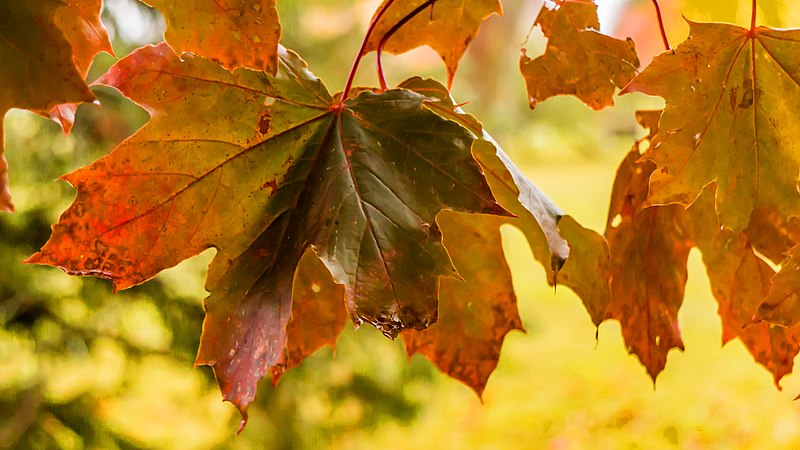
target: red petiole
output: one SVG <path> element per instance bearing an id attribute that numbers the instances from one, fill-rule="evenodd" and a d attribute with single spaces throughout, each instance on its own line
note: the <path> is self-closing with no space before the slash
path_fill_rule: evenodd
<path id="1" fill-rule="evenodd" d="M 387 0 L 376 13 L 370 22 L 358 53 L 355 58 L 353 63 L 340 99 L 335 109 L 341 109 L 341 106 L 348 97 L 354 80 L 355 75 L 358 69 L 359 65 L 365 54 L 365 50 L 369 40 L 375 28 L 380 20 L 395 1 L 396 0 Z"/>
<path id="2" fill-rule="evenodd" d="M 663 43 L 667 51 L 672 50 L 670 45 L 666 34 L 661 11 L 658 0 L 651 0 L 655 8 L 659 27 Z"/>
<path id="3" fill-rule="evenodd" d="M 427 8 L 431 6 L 431 17 L 432 15 L 432 6 L 439 0 L 427 0 L 409 13 L 394 25 L 389 30 L 381 39 L 378 46 L 376 56 L 378 77 L 379 79 L 381 90 L 384 91 L 388 89 L 383 69 L 381 56 L 385 45 L 392 36 L 403 26 Z"/>

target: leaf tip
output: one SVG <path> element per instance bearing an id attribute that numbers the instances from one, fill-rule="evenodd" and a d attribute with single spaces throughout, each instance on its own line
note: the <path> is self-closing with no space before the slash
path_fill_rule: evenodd
<path id="1" fill-rule="evenodd" d="M 566 262 L 567 258 L 565 258 L 557 254 L 551 254 L 551 268 L 553 277 L 553 281 L 554 291 L 558 284 L 558 275 L 561 270 Z"/>
<path id="2" fill-rule="evenodd" d="M 484 376 L 472 377 L 462 377 L 454 376 L 451 372 L 443 371 L 448 375 L 454 378 L 459 381 L 463 384 L 470 388 L 470 389 L 476 396 L 482 405 L 485 405 L 485 401 L 483 397 L 483 393 L 488 382 L 488 375 Z"/>
<path id="3" fill-rule="evenodd" d="M 485 385 L 481 385 L 483 386 L 471 386 L 482 406 L 486 405 L 485 404 L 485 401 L 482 395 L 483 391 L 484 391 Z"/>
<path id="4" fill-rule="evenodd" d="M 42 252 L 41 251 L 35 253 L 22 261 L 22 264 L 46 264 L 43 260 Z"/>
<path id="5" fill-rule="evenodd" d="M 242 411 L 241 414 L 242 414 L 242 418 L 238 426 L 236 434 L 239 435 L 244 429 L 246 425 L 248 420 L 248 416 L 246 411 Z"/>
<path id="6" fill-rule="evenodd" d="M 780 384 L 781 379 L 786 375 L 786 374 L 778 372 L 773 372 L 773 381 L 776 388 L 779 392 L 783 390 L 783 388 Z"/>
<path id="7" fill-rule="evenodd" d="M 273 389 L 277 386 L 279 382 L 286 370 L 286 365 L 280 363 L 270 368 L 270 376 Z"/>
<path id="8" fill-rule="evenodd" d="M 654 366 L 655 367 L 646 366 L 646 370 L 649 377 L 652 383 L 652 388 L 655 393 L 657 386 L 657 379 L 659 374 L 663 371 L 664 365 Z"/>

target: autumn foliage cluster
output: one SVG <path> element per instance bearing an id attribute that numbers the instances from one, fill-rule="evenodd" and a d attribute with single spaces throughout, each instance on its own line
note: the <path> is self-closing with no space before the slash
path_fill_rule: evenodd
<path id="1" fill-rule="evenodd" d="M 213 246 L 217 251 L 207 276 L 206 316 L 196 363 L 212 366 L 222 392 L 245 416 L 260 379 L 270 375 L 273 382 L 320 347 L 333 344 L 347 321 L 372 324 L 392 339 L 401 335 L 409 354 L 420 353 L 480 394 L 496 365 L 505 333 L 522 327 L 498 228 L 507 223 L 523 231 L 535 256 L 547 268 L 550 282 L 572 288 L 581 298 L 595 324 L 611 318 L 620 321 L 627 346 L 654 379 L 664 367 L 669 349 L 684 348 L 677 322 L 692 247 L 701 250 L 722 320 L 724 341 L 739 338 L 778 381 L 789 372 L 800 347 L 800 251 L 799 122 L 793 112 L 800 101 L 800 31 L 691 22 L 689 38 L 641 69 L 634 42 L 601 35 L 594 2 L 563 0 L 543 7 L 535 22 L 549 40 L 544 54 L 533 58 L 523 52 L 519 65 L 531 108 L 555 95 L 573 95 L 593 109 L 609 108 L 618 89 L 663 97 L 664 111 L 640 111 L 635 118 L 650 134 L 635 143 L 617 171 L 604 236 L 581 226 L 550 201 L 517 167 L 476 118 L 464 112 L 441 82 L 415 77 L 389 89 L 380 66 L 380 52 L 401 53 L 426 44 L 441 54 L 450 86 L 463 54 L 486 18 L 503 12 L 499 0 L 385 0 L 375 13 L 343 90 L 333 94 L 296 53 L 280 44 L 281 30 L 275 0 L 146 1 L 166 18 L 165 43 L 136 49 L 91 84 L 111 86 L 149 112 L 151 120 L 102 159 L 63 177 L 78 191 L 76 200 L 62 215 L 46 245 L 26 262 L 57 266 L 70 274 L 109 278 L 117 289 L 129 288 Z M 55 120 L 69 133 L 78 104 L 96 100 L 85 78 L 95 54 L 113 51 L 100 18 L 101 0 L 12 0 L 0 4 L 0 116 L 12 108 L 24 108 Z M 355 87 L 351 82 L 363 55 L 378 51 L 380 87 Z M 13 212 L 6 158 L 0 159 L 0 208 Z"/>

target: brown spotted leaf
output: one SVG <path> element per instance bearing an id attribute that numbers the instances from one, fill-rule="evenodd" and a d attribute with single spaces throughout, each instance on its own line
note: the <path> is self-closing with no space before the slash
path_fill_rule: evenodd
<path id="1" fill-rule="evenodd" d="M 278 43 L 282 34 L 275 0 L 145 0 L 145 2 L 162 12 L 167 24 L 165 40 L 176 53 L 190 52 L 214 61 L 231 70 L 242 67 L 265 71 L 275 75 L 278 65 Z"/>
<path id="2" fill-rule="evenodd" d="M 197 363 L 213 365 L 224 394 L 244 414 L 256 391 L 256 382 L 283 361 L 287 345 L 286 327 L 293 307 L 293 279 L 302 256 L 311 247 L 344 290 L 347 311 L 356 323 L 369 322 L 392 338 L 405 328 L 422 329 L 437 321 L 438 277 L 458 277 L 443 244 L 435 218 L 441 210 L 508 215 L 496 202 L 470 149 L 477 138 L 471 131 L 428 110 L 425 96 L 403 88 L 378 94 L 366 90 L 339 105 L 297 55 L 280 47 L 278 76 L 242 69 L 231 72 L 208 60 L 187 55 L 181 60 L 164 44 L 141 48 L 119 62 L 99 82 L 117 89 L 149 111 L 152 120 L 103 159 L 64 177 L 79 191 L 76 200 L 62 216 L 47 244 L 27 262 L 55 265 L 70 273 L 109 278 L 117 289 L 127 288 L 212 246 L 218 250 L 207 281 L 206 319 Z"/>
<path id="3" fill-rule="evenodd" d="M 10 108 L 28 109 L 47 116 L 50 110 L 59 105 L 92 101 L 96 100 L 84 81 L 81 71 L 76 65 L 76 59 L 82 59 L 71 47 L 71 35 L 66 35 L 58 25 L 64 25 L 64 18 L 77 13 L 76 5 L 55 0 L 7 0 L 0 3 L 0 211 L 14 211 L 8 184 L 8 166 L 3 151 L 2 119 Z M 82 5 L 80 11 L 89 6 Z"/>
<path id="4" fill-rule="evenodd" d="M 794 105 L 800 102 L 800 84 L 796 75 L 800 70 L 800 60 L 795 56 L 800 49 L 800 30 L 774 30 L 760 26 L 752 32 L 732 25 L 690 22 L 690 38 L 672 51 L 661 54 L 625 88 L 625 92 L 639 92 L 664 97 L 666 104 L 659 131 L 645 157 L 653 160 L 657 166 L 651 177 L 648 205 L 677 203 L 687 206 L 694 202 L 704 187 L 713 182 L 717 182 L 716 209 L 722 225 L 736 232 L 746 229 L 755 210 L 762 208 L 775 210 L 784 220 L 800 214 L 800 195 L 797 189 L 797 179 L 800 168 L 800 120 Z"/>
<path id="5" fill-rule="evenodd" d="M 436 218 L 444 237 L 443 241 L 463 279 L 440 279 L 439 321 L 426 330 L 404 332 L 403 337 L 408 355 L 422 354 L 436 364 L 438 369 L 470 386 L 480 397 L 490 375 L 497 365 L 503 341 L 507 333 L 515 329 L 524 330 L 519 316 L 509 268 L 504 257 L 499 227 L 505 222 L 504 218 L 484 215 L 471 215 L 443 212 Z"/>
<path id="6" fill-rule="evenodd" d="M 617 212 L 618 216 L 609 218 L 608 236 L 615 265 L 612 285 L 615 289 L 610 316 L 621 320 L 626 316 L 614 311 L 646 311 L 642 313 L 629 313 L 628 325 L 623 322 L 623 332 L 629 346 L 645 364 L 653 378 L 663 368 L 669 348 L 660 347 L 664 335 L 670 337 L 673 347 L 682 348 L 677 322 L 677 311 L 682 301 L 686 272 L 686 255 L 689 246 L 697 246 L 702 252 L 713 294 L 717 300 L 723 328 L 723 344 L 738 337 L 756 360 L 771 372 L 776 383 L 792 370 L 793 360 L 800 347 L 800 329 L 788 329 L 771 326 L 766 323 L 752 324 L 752 317 L 769 289 L 769 281 L 774 271 L 753 252 L 747 233 L 720 228 L 714 206 L 715 185 L 708 186 L 688 211 L 676 205 L 641 208 L 647 193 L 647 178 L 656 167 L 649 161 L 640 159 L 640 152 L 646 151 L 658 129 L 660 111 L 641 111 L 636 113 L 639 123 L 650 130 L 650 136 L 639 141 L 620 167 L 612 195 L 611 212 Z M 662 248 L 671 245 L 680 252 L 678 259 L 665 257 L 651 244 L 649 251 L 658 259 L 660 254 L 666 262 L 662 273 L 652 270 L 653 264 L 624 266 L 626 257 L 635 264 L 648 259 L 648 252 L 636 247 L 623 247 L 625 253 L 621 253 L 619 241 L 636 239 L 645 235 Z M 763 229 L 775 230 L 774 216 L 764 214 L 759 222 L 751 224 L 748 233 Z M 638 297 L 626 296 L 627 291 L 641 291 Z M 616 283 L 621 277 L 626 289 L 620 289 Z M 627 225 L 626 217 L 631 215 L 635 218 Z"/>
<path id="7" fill-rule="evenodd" d="M 800 350 L 800 326 L 788 328 L 773 325 L 766 322 L 752 323 L 753 316 L 761 302 L 770 290 L 770 280 L 775 272 L 754 253 L 744 233 L 735 234 L 729 230 L 720 230 L 710 221 L 710 226 L 718 231 L 712 243 L 698 243 L 702 253 L 713 293 L 719 304 L 719 314 L 722 320 L 723 332 L 723 343 L 738 337 L 756 360 L 772 373 L 777 386 L 781 378 L 792 372 L 794 358 Z M 708 199 L 702 201 L 713 216 L 713 197 L 704 193 Z M 701 200 L 692 207 L 694 209 Z"/>
<path id="8" fill-rule="evenodd" d="M 258 381 L 269 372 L 276 384 L 285 370 L 295 367 L 317 350 L 325 345 L 333 345 L 348 319 L 344 304 L 344 287 L 333 282 L 327 269 L 311 250 L 307 250 L 297 264 L 273 264 L 268 260 L 274 257 L 279 240 L 270 230 L 283 231 L 278 228 L 270 228 L 243 254 L 233 261 L 216 258 L 210 268 L 205 288 L 212 294 L 205 300 L 206 318 L 203 325 L 203 333 L 195 364 L 212 366 L 224 398 L 236 404 L 243 413 L 243 425 L 247 419 L 246 405 L 255 398 Z"/>
<path id="9" fill-rule="evenodd" d="M 451 84 L 459 65 L 460 60 L 470 43 L 476 36 L 483 21 L 495 14 L 502 15 L 502 8 L 499 0 L 438 0 L 431 7 L 417 15 L 398 30 L 387 42 L 383 50 L 395 54 L 399 54 L 427 44 L 439 54 L 447 67 L 448 83 Z M 377 50 L 381 39 L 400 21 L 418 7 L 424 4 L 426 0 L 395 0 L 378 22 L 365 48 L 367 52 Z M 378 10 L 379 12 L 389 0 L 384 0 Z"/>
<path id="10" fill-rule="evenodd" d="M 534 60 L 527 56 L 524 49 L 520 58 L 519 67 L 525 80 L 530 108 L 535 108 L 537 103 L 558 95 L 573 95 L 593 109 L 598 110 L 614 104 L 613 99 L 616 88 L 623 88 L 634 76 L 639 65 L 633 40 L 620 40 L 601 34 L 596 5 L 591 1 L 559 0 L 553 10 L 544 4 L 535 22 L 542 30 L 548 41 L 545 53 Z"/>
<path id="11" fill-rule="evenodd" d="M 674 348 L 684 349 L 676 317 L 682 303 L 687 275 L 686 263 L 692 243 L 684 228 L 685 212 L 679 205 L 644 208 L 643 203 L 646 197 L 648 178 L 655 167 L 650 161 L 639 162 L 641 145 L 645 145 L 657 128 L 658 113 L 639 114 L 640 123 L 651 130 L 651 136 L 637 143 L 619 167 L 612 192 L 606 231 L 610 253 L 612 299 L 607 310 L 607 318 L 619 320 L 628 351 L 638 357 L 653 380 L 665 366 L 668 352 Z"/>

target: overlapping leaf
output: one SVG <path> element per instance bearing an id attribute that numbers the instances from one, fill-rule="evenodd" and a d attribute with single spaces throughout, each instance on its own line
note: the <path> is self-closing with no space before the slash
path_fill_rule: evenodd
<path id="1" fill-rule="evenodd" d="M 8 186 L 8 165 L 3 153 L 2 119 L 10 108 L 28 109 L 41 114 L 60 116 L 58 105 L 95 101 L 94 96 L 82 78 L 94 54 L 101 50 L 110 50 L 104 31 L 98 20 L 100 1 L 76 2 L 63 2 L 55 0 L 37 0 L 33 1 L 11 0 L 0 3 L 0 210 L 12 212 L 14 208 Z M 70 115 L 66 114 L 61 122 L 67 131 L 71 125 Z"/>
<path id="2" fill-rule="evenodd" d="M 281 31 L 276 4 L 278 0 L 197 0 L 189 2 L 180 0 L 146 0 L 146 2 L 157 9 L 163 14 L 167 24 L 165 39 L 176 53 L 191 52 L 214 61 L 231 70 L 242 67 L 266 71 L 275 75 L 278 65 L 278 43 L 280 39 Z"/>
<path id="3" fill-rule="evenodd" d="M 427 44 L 440 55 L 447 68 L 448 82 L 451 83 L 456 72 L 461 58 L 471 42 L 476 36 L 483 21 L 494 14 L 502 15 L 502 8 L 499 0 L 438 0 L 429 9 L 418 14 L 400 28 L 386 43 L 384 50 L 391 53 L 399 54 Z M 425 0 L 405 0 L 403 1 L 393 1 L 377 24 L 367 44 L 366 51 L 373 51 L 377 50 L 382 38 L 401 20 L 426 2 Z M 382 10 L 390 0 L 384 0 L 378 11 Z"/>
<path id="4" fill-rule="evenodd" d="M 551 284 L 559 283 L 569 287 L 577 293 L 582 300 L 595 324 L 602 322 L 610 298 L 609 283 L 609 256 L 606 241 L 597 233 L 583 227 L 572 218 L 564 214 L 544 193 L 522 174 L 520 170 L 473 116 L 465 113 L 458 108 L 444 87 L 433 81 L 413 78 L 401 84 L 403 88 L 411 89 L 437 100 L 426 103 L 428 107 L 442 116 L 461 124 L 475 133 L 484 137 L 473 144 L 473 154 L 483 168 L 493 193 L 502 207 L 518 217 L 507 218 L 506 222 L 520 229 L 526 236 L 534 256 L 548 271 L 548 279 Z M 572 253 L 576 256 L 568 258 Z"/>
<path id="5" fill-rule="evenodd" d="M 790 249 L 800 240 L 800 217 L 790 217 L 787 221 L 773 208 L 769 209 L 759 208 L 754 211 L 747 229 L 745 231 L 753 248 L 777 265 L 784 262 Z"/>
<path id="6" fill-rule="evenodd" d="M 789 258 L 771 281 L 771 289 L 758 310 L 758 319 L 788 327 L 800 324 L 800 243 L 788 251 Z"/>
<path id="7" fill-rule="evenodd" d="M 468 385 L 480 396 L 499 360 L 501 348 L 505 335 L 513 329 L 524 330 L 519 317 L 510 272 L 503 253 L 499 228 L 506 220 L 502 217 L 482 215 L 469 215 L 444 212 L 438 216 L 437 220 L 443 232 L 444 242 L 463 280 L 451 279 L 440 279 L 439 321 L 426 330 L 403 332 L 403 338 L 408 354 L 420 353 L 431 360 L 444 372 Z"/>
<path id="8" fill-rule="evenodd" d="M 800 349 L 800 329 L 774 327 L 766 323 L 752 324 L 752 318 L 769 288 L 769 281 L 774 271 L 753 252 L 748 233 L 720 228 L 714 208 L 714 185 L 707 187 L 696 202 L 688 210 L 676 205 L 642 207 L 647 191 L 647 180 L 655 168 L 651 161 L 640 160 L 640 151 L 646 151 L 658 129 L 659 110 L 636 113 L 640 123 L 652 131 L 648 137 L 639 141 L 620 166 L 613 191 L 607 232 L 612 258 L 612 301 L 608 311 L 609 318 L 619 319 L 629 350 L 637 355 L 654 379 L 664 367 L 669 349 L 683 347 L 677 322 L 677 313 L 683 299 L 683 289 L 686 279 L 686 258 L 690 249 L 695 246 L 701 250 L 714 296 L 718 303 L 723 329 L 723 344 L 738 336 L 757 361 L 772 373 L 776 383 L 792 370 L 793 359 Z M 769 223 L 770 216 L 763 216 L 761 223 Z"/>
<path id="9" fill-rule="evenodd" d="M 695 202 L 713 203 L 716 213 L 703 213 L 703 218 L 692 220 L 694 239 L 703 252 L 714 294 L 719 302 L 725 340 L 739 336 L 755 358 L 772 372 L 776 381 L 791 371 L 793 358 L 797 354 L 800 335 L 794 326 L 799 319 L 794 280 L 797 271 L 792 259 L 767 283 L 773 270 L 753 252 L 753 247 L 777 264 L 783 261 L 785 251 L 799 241 L 797 176 L 800 165 L 800 149 L 794 137 L 800 130 L 793 105 L 800 97 L 797 62 L 793 55 L 798 49 L 798 30 L 776 30 L 760 27 L 752 31 L 725 24 L 703 24 L 690 22 L 691 36 L 672 53 L 664 53 L 626 87 L 625 92 L 639 91 L 664 97 L 667 103 L 660 129 L 645 156 L 658 164 L 650 179 L 649 204 L 679 203 L 687 206 Z M 716 185 L 715 201 L 700 192 L 712 183 Z M 753 324 L 753 314 L 759 319 L 791 328 L 774 327 L 765 323 Z M 694 213 L 712 206 L 691 206 Z M 702 222 L 707 223 L 706 231 L 698 231 Z"/>
<path id="10" fill-rule="evenodd" d="M 464 112 L 457 106 L 444 86 L 432 80 L 415 77 L 403 82 L 399 87 L 412 90 L 429 98 L 425 105 L 442 117 L 460 124 L 482 139 L 476 141 L 473 145 L 472 153 L 483 168 L 492 191 L 500 204 L 508 211 L 521 218 L 521 223 L 532 225 L 531 233 L 535 256 L 542 262 L 550 264 L 554 271 L 558 271 L 569 256 L 569 244 L 559 235 L 557 223 L 564 214 L 542 191 L 527 179 L 503 150 L 483 129 L 482 124 L 474 117 Z"/>
<path id="11" fill-rule="evenodd" d="M 105 158 L 64 177 L 79 190 L 77 199 L 56 224 L 51 239 L 29 262 L 56 265 L 71 273 L 110 278 L 117 289 L 127 288 L 211 246 L 219 250 L 208 274 L 205 329 L 197 362 L 213 366 L 224 395 L 244 413 L 254 395 L 257 381 L 282 361 L 287 342 L 286 327 L 291 314 L 295 268 L 308 248 L 313 248 L 338 283 L 345 286 L 347 311 L 356 323 L 368 321 L 392 337 L 405 328 L 424 329 L 437 319 L 437 278 L 458 276 L 443 245 L 435 218 L 440 210 L 506 214 L 496 202 L 470 150 L 476 136 L 464 128 L 429 111 L 421 94 L 401 89 L 378 94 L 367 91 L 338 105 L 297 55 L 281 49 L 278 76 L 241 69 L 231 73 L 203 58 L 186 56 L 182 61 L 165 44 L 141 48 L 116 64 L 99 82 L 114 87 L 150 111 L 152 120 Z"/>
<path id="12" fill-rule="evenodd" d="M 287 346 L 283 362 L 272 369 L 273 383 L 276 383 L 284 371 L 297 366 L 307 357 L 324 346 L 334 346 L 337 338 L 347 322 L 347 314 L 344 303 L 344 287 L 334 282 L 328 270 L 311 249 L 307 250 L 297 267 L 294 278 L 293 289 L 292 316 L 286 328 Z"/>
<path id="13" fill-rule="evenodd" d="M 752 238 L 756 233 L 775 226 L 767 214 L 757 222 L 752 222 L 747 231 L 737 233 L 719 226 L 714 206 L 714 185 L 706 188 L 687 213 L 686 227 L 695 244 L 702 252 L 712 292 L 719 305 L 718 311 L 722 322 L 722 344 L 738 337 L 755 359 L 772 373 L 776 385 L 786 374 L 791 373 L 794 359 L 800 349 L 800 327 L 787 328 L 774 326 L 766 322 L 754 323 L 753 318 L 759 306 L 770 289 L 770 280 L 774 273 L 773 269 L 755 253 Z"/>
<path id="14" fill-rule="evenodd" d="M 732 25 L 690 22 L 691 37 L 672 52 L 663 53 L 625 88 L 625 92 L 641 92 L 662 97 L 667 101 L 660 130 L 646 156 L 658 166 L 651 177 L 648 204 L 678 203 L 688 206 L 697 198 L 704 187 L 713 182 L 717 183 L 716 208 L 722 225 L 738 232 L 748 227 L 753 212 L 758 209 L 774 209 L 784 220 L 800 214 L 800 195 L 797 190 L 797 177 L 800 166 L 800 144 L 796 138 L 800 130 L 796 105 L 800 100 L 800 85 L 797 77 L 800 63 L 794 55 L 800 50 L 800 30 L 781 31 L 760 27 L 752 32 Z"/>
<path id="15" fill-rule="evenodd" d="M 561 216 L 558 225 L 559 232 L 570 245 L 570 255 L 559 272 L 552 274 L 551 284 L 557 284 L 566 286 L 573 290 L 580 298 L 595 325 L 599 325 L 604 320 L 607 309 L 611 300 L 610 278 L 611 274 L 611 265 L 609 245 L 603 236 L 592 230 L 582 226 L 571 215 Z M 531 241 L 530 232 L 523 229 L 529 241 Z"/>
<path id="16" fill-rule="evenodd" d="M 640 113 L 639 120 L 652 132 L 629 153 L 617 175 L 608 220 L 607 241 L 563 213 L 527 179 L 475 119 L 459 109 L 441 84 L 416 78 L 387 93 L 360 89 L 346 102 L 337 102 L 297 55 L 278 46 L 280 31 L 275 0 L 150 0 L 167 19 L 166 44 L 144 47 L 122 60 L 98 82 L 116 88 L 151 112 L 151 121 L 107 157 L 64 177 L 78 189 L 78 197 L 55 227 L 51 240 L 29 262 L 56 265 L 71 273 L 111 278 L 117 290 L 127 288 L 210 247 L 218 249 L 207 279 L 206 319 L 196 363 L 212 365 L 224 395 L 245 415 L 261 378 L 271 373 L 273 381 L 319 348 L 334 343 L 349 315 L 356 323 L 370 322 L 392 338 L 402 331 L 409 355 L 418 352 L 480 394 L 498 361 L 505 334 L 522 327 L 499 233 L 501 224 L 517 225 L 527 237 L 535 257 L 549 269 L 549 282 L 565 284 L 580 294 L 595 325 L 607 317 L 620 320 L 628 349 L 639 357 L 653 378 L 663 369 L 669 349 L 683 347 L 676 321 L 686 279 L 686 258 L 693 245 L 701 249 L 723 324 L 723 343 L 738 337 L 778 381 L 790 371 L 800 346 L 800 223 L 797 216 L 798 122 L 793 112 L 800 97 L 798 31 L 748 30 L 722 24 L 692 24 L 692 38 L 671 54 L 664 54 L 626 89 L 664 96 L 668 104 L 658 132 L 659 112 Z M 19 106 L 53 118 L 69 132 L 77 103 L 95 99 L 83 80 L 96 53 L 112 50 L 99 18 L 100 0 L 14 0 L 0 4 L 0 113 Z M 632 43 L 601 36 L 594 2 L 559 0 L 556 9 L 543 8 L 536 21 L 550 41 L 543 57 L 520 59 L 532 106 L 554 95 L 573 94 L 595 110 L 612 104 L 613 91 L 630 80 L 639 64 Z M 501 13 L 499 0 L 387 1 L 366 50 L 374 50 L 391 29 L 410 19 L 387 43 L 385 50 L 397 53 L 428 44 L 442 56 L 451 82 L 463 53 L 487 16 Z M 12 210 L 5 160 L 0 150 L 0 209 Z M 766 259 L 783 265 L 776 276 Z"/>
<path id="17" fill-rule="evenodd" d="M 563 0 L 558 2 L 555 10 L 543 5 L 534 25 L 540 26 L 548 41 L 545 53 L 533 60 L 523 51 L 519 63 L 520 71 L 525 79 L 530 107 L 534 108 L 538 103 L 556 95 L 573 95 L 590 107 L 597 110 L 614 104 L 613 99 L 616 88 L 623 88 L 634 76 L 639 65 L 633 40 L 620 40 L 601 34 L 596 5 L 590 1 Z"/>
<path id="18" fill-rule="evenodd" d="M 713 241 L 707 243 L 699 242 L 714 296 L 719 304 L 719 314 L 722 320 L 723 330 L 723 343 L 735 338 L 739 337 L 757 362 L 765 366 L 773 375 L 776 385 L 781 378 L 792 371 L 794 359 L 800 349 L 800 327 L 786 328 L 772 325 L 766 322 L 752 323 L 752 318 L 758 307 L 770 290 L 770 280 L 775 272 L 754 253 L 744 233 L 735 234 L 727 230 L 719 231 L 718 226 Z M 713 215 L 713 200 L 708 195 L 707 208 Z M 713 228 L 714 221 L 706 222 Z"/>
<path id="19" fill-rule="evenodd" d="M 595 324 L 601 323 L 610 298 L 608 262 L 609 258 L 608 247 L 605 240 L 595 232 L 581 226 L 572 217 L 565 215 L 549 198 L 527 179 L 504 152 L 487 141 L 478 141 L 473 148 L 474 155 L 484 168 L 487 179 L 498 202 L 517 217 L 506 219 L 508 223 L 520 229 L 525 235 L 534 256 L 548 271 L 548 280 L 552 285 L 559 284 L 569 287 L 578 294 Z"/>

